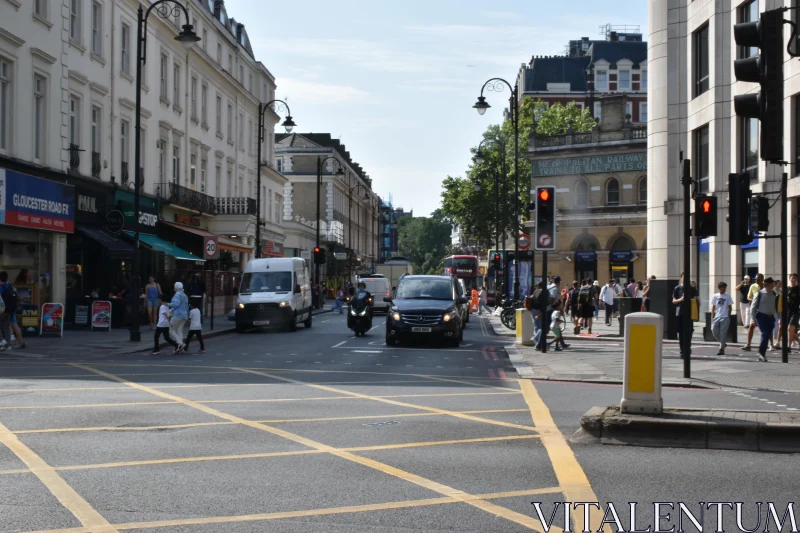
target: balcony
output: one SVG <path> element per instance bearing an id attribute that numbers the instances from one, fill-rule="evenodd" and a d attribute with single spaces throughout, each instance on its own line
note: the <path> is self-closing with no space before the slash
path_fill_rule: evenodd
<path id="1" fill-rule="evenodd" d="M 79 171 L 80 163 L 80 149 L 78 145 L 70 143 L 69 147 L 70 157 L 70 171 L 77 172 Z"/>
<path id="2" fill-rule="evenodd" d="M 100 153 L 93 151 L 92 154 L 92 177 L 100 178 L 101 168 Z"/>
<path id="3" fill-rule="evenodd" d="M 546 136 L 540 136 L 536 134 L 531 135 L 530 142 L 530 150 L 545 149 L 571 148 L 577 146 L 612 142 L 618 143 L 621 141 L 627 141 L 635 143 L 647 141 L 647 126 L 633 126 L 628 124 L 617 131 L 602 131 L 596 128 L 591 132 L 579 133 L 573 132 L 562 135 Z"/>
<path id="4" fill-rule="evenodd" d="M 121 165 L 121 184 L 124 186 L 128 184 L 129 178 L 128 162 L 122 160 Z"/>
<path id="5" fill-rule="evenodd" d="M 200 212 L 200 213 L 217 214 L 217 210 L 214 198 L 203 193 L 198 192 L 174 183 L 158 183 L 156 193 L 158 197 L 176 205 Z"/>
<path id="6" fill-rule="evenodd" d="M 223 198 L 216 198 L 215 201 L 216 213 L 220 215 L 256 215 L 256 200 L 251 198 L 239 197 L 225 197 Z"/>

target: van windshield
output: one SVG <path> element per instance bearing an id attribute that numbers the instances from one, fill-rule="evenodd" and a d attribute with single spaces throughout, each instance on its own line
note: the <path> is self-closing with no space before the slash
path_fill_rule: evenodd
<path id="1" fill-rule="evenodd" d="M 291 291 L 291 272 L 261 272 L 259 273 L 245 273 L 242 278 L 240 289 L 240 294 L 249 294 L 261 292 L 287 292 Z"/>

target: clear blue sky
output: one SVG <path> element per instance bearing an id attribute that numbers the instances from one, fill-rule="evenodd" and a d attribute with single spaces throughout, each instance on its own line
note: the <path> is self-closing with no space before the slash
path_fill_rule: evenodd
<path id="1" fill-rule="evenodd" d="M 528 63 L 532 55 L 561 55 L 568 41 L 585 36 L 600 40 L 599 25 L 637 24 L 647 38 L 647 3 L 643 0 L 571 0 L 567 2 L 536 0 L 512 0 L 501 3 L 470 0 L 337 0 L 306 0 L 302 2 L 278 2 L 274 0 L 226 0 L 228 15 L 245 24 L 257 57 L 276 76 L 278 98 L 288 98 L 299 132 L 327 132 L 340 139 L 373 180 L 375 190 L 385 199 L 391 194 L 395 205 L 414 210 L 414 215 L 425 216 L 438 207 L 442 180 L 448 175 L 463 175 L 469 163 L 469 151 L 489 124 L 499 122 L 509 93 L 488 95 L 493 108 L 482 117 L 471 108 L 485 80 L 500 76 L 513 83 L 521 63 Z"/>

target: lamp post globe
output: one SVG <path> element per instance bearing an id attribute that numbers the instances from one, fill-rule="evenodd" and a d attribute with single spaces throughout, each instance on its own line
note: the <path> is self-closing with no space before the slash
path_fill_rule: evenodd
<path id="1" fill-rule="evenodd" d="M 483 164 L 485 162 L 485 158 L 482 152 L 478 151 L 473 158 L 475 163 L 479 165 Z"/>
<path id="2" fill-rule="evenodd" d="M 296 124 L 293 120 L 291 116 L 292 115 L 288 115 L 282 124 L 283 128 L 284 127 L 287 134 L 291 134 Z"/>
<path id="3" fill-rule="evenodd" d="M 192 24 L 186 24 L 182 26 L 182 31 L 174 38 L 183 44 L 185 50 L 188 51 L 193 47 L 195 43 L 200 41 L 202 39 L 194 32 Z"/>
<path id="4" fill-rule="evenodd" d="M 486 111 L 491 107 L 483 96 L 479 96 L 478 100 L 473 106 L 477 111 L 480 115 L 484 115 Z"/>

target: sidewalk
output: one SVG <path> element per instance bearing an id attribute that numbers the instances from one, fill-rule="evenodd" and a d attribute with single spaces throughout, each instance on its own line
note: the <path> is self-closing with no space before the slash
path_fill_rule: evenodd
<path id="1" fill-rule="evenodd" d="M 9 350 L 0 352 L 0 357 L 11 358 L 39 358 L 77 356 L 85 359 L 152 351 L 154 331 L 146 323 L 140 327 L 142 341 L 138 343 L 131 342 L 129 328 L 113 328 L 109 331 L 82 329 L 64 329 L 63 337 L 45 336 L 33 336 L 25 338 L 26 348 Z M 203 338 L 207 339 L 235 331 L 234 322 L 228 319 L 228 314 L 214 316 L 214 327 L 212 331 L 210 317 L 203 318 Z M 312 311 L 313 316 L 331 311 L 329 304 L 322 309 Z M 188 325 L 184 331 L 188 332 Z M 161 344 L 165 344 L 162 337 Z"/>

